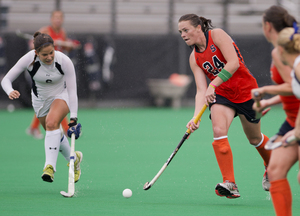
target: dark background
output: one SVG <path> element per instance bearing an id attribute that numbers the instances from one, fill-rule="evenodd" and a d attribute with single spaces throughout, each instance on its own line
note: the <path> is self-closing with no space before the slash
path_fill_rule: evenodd
<path id="1" fill-rule="evenodd" d="M 71 58 L 76 61 L 76 68 L 78 87 L 78 96 L 81 101 L 88 100 L 95 100 L 99 101 L 112 100 L 118 100 L 151 101 L 151 97 L 145 81 L 149 78 L 167 78 L 173 73 L 185 74 L 193 76 L 188 63 L 188 59 L 192 49 L 186 45 L 179 35 L 172 34 L 168 35 L 147 35 L 143 36 L 139 35 L 99 35 L 75 34 L 70 36 L 80 41 L 83 45 L 87 42 L 93 42 L 96 49 L 96 57 L 101 65 L 103 61 L 103 57 L 106 46 L 111 45 L 115 50 L 115 54 L 113 63 L 110 68 L 113 72 L 113 78 L 111 82 L 106 83 L 101 80 L 101 75 L 97 77 L 101 83 L 101 89 L 94 92 L 89 88 L 89 84 L 96 77 L 91 77 L 86 71 L 87 58 L 85 58 L 83 48 L 71 53 Z M 263 36 L 233 36 L 244 58 L 246 64 L 258 82 L 259 86 L 266 85 L 271 83 L 269 70 L 271 61 L 270 53 L 272 46 L 267 42 Z M 7 72 L 18 60 L 23 55 L 28 51 L 27 40 L 16 36 L 15 34 L 9 33 L 2 35 L 4 41 L 4 46 L 2 52 L 6 59 L 6 65 L 1 68 L 0 75 L 1 79 Z M 22 95 L 19 101 L 20 106 L 31 107 L 30 96 L 30 84 L 23 73 L 13 84 L 15 89 L 21 90 Z M 185 97 L 193 100 L 195 93 L 195 85 L 193 81 Z M 0 102 L 8 101 L 7 97 L 4 91 L 0 91 Z"/>

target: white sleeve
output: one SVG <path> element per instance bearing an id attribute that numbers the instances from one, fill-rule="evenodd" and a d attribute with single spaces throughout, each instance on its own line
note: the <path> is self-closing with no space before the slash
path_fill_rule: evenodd
<path id="1" fill-rule="evenodd" d="M 33 60 L 34 58 L 35 57 L 31 55 L 33 54 L 29 52 L 19 59 L 17 63 L 12 67 L 4 77 L 1 82 L 1 85 L 3 89 L 6 93 L 8 95 L 14 90 L 12 86 L 12 82 L 22 73 Z"/>
<path id="2" fill-rule="evenodd" d="M 69 97 L 70 113 L 70 118 L 77 118 L 78 106 L 77 86 L 76 79 L 75 69 L 73 63 L 68 56 L 64 55 L 62 65 L 62 70 L 64 71 L 65 75 L 64 74 L 65 77 L 66 85 Z"/>

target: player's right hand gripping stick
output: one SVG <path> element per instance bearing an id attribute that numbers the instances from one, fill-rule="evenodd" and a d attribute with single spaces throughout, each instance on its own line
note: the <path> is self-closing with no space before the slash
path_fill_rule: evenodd
<path id="1" fill-rule="evenodd" d="M 76 120 L 75 122 L 73 122 L 68 124 L 69 128 L 67 132 L 67 134 L 70 138 L 73 132 L 75 135 L 75 139 L 78 139 L 80 137 L 81 133 L 81 131 L 82 127 L 80 123 L 77 124 Z"/>

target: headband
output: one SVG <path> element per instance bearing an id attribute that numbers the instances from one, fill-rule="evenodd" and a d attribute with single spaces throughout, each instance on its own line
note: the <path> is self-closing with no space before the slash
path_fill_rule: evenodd
<path id="1" fill-rule="evenodd" d="M 292 41 L 293 40 L 293 36 L 296 34 L 298 34 L 298 29 L 297 22 L 293 22 L 294 33 L 291 35 L 290 40 Z"/>
<path id="2" fill-rule="evenodd" d="M 50 44 L 54 45 L 53 44 L 52 42 L 47 42 L 39 46 L 36 50 L 40 49 L 40 48 Z"/>

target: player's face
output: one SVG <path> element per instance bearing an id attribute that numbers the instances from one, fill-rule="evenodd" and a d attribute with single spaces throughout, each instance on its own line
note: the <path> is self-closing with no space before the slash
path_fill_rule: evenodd
<path id="1" fill-rule="evenodd" d="M 53 63 L 54 59 L 54 55 L 55 51 L 53 45 L 48 45 L 50 46 L 47 46 L 41 49 L 38 53 L 36 52 L 37 55 L 42 62 L 48 65 L 51 65 Z"/>
<path id="2" fill-rule="evenodd" d="M 268 22 L 264 22 L 264 20 L 262 20 L 262 27 L 263 33 L 266 39 L 266 40 L 270 42 L 270 40 L 269 37 L 270 39 L 269 33 L 270 23 Z"/>
<path id="3" fill-rule="evenodd" d="M 54 12 L 51 18 L 51 22 L 53 27 L 56 28 L 60 28 L 62 26 L 63 22 L 63 14 L 59 11 L 55 12 Z"/>
<path id="4" fill-rule="evenodd" d="M 178 30 L 181 35 L 182 39 L 185 41 L 188 46 L 191 46 L 195 44 L 198 37 L 199 30 L 200 29 L 196 28 L 190 24 L 190 21 L 182 21 L 178 23 Z"/>

